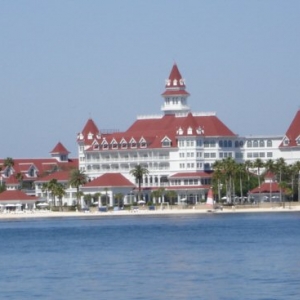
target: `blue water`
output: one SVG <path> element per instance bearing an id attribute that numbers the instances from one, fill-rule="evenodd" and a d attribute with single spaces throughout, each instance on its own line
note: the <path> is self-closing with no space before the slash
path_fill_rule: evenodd
<path id="1" fill-rule="evenodd" d="M 160 216 L 101 217 L 15 220 L 0 220 L 0 299 L 168 299 L 300 299 L 300 213 L 278 213 L 260 214 L 220 214 L 164 217 Z"/>

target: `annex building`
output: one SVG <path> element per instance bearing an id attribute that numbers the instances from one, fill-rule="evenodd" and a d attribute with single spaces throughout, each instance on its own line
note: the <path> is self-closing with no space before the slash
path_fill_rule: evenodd
<path id="1" fill-rule="evenodd" d="M 97 189 L 100 176 L 118 174 L 129 182 L 134 183 L 135 179 L 129 172 L 139 164 L 148 169 L 149 174 L 144 177 L 142 185 L 144 197 L 148 200 L 152 191 L 162 187 L 166 190 L 175 190 L 178 196 L 178 203 L 182 200 L 195 203 L 204 198 L 211 183 L 212 166 L 215 161 L 228 157 L 232 157 L 238 162 L 260 158 L 264 161 L 283 157 L 287 163 L 292 163 L 300 158 L 300 110 L 296 115 L 285 135 L 269 136 L 240 136 L 227 127 L 217 116 L 215 112 L 192 112 L 188 103 L 189 94 L 186 88 L 185 81 L 175 63 L 165 84 L 165 89 L 162 94 L 163 102 L 160 115 L 142 116 L 138 117 L 126 131 L 105 133 L 100 130 L 93 120 L 89 119 L 77 136 L 79 169 L 86 173 L 91 180 L 88 187 Z M 127 190 L 124 202 L 129 201 L 127 198 L 132 196 L 133 191 Z M 110 205 L 114 199 L 113 190 L 109 188 Z M 106 182 L 107 187 L 119 184 L 112 178 L 112 183 Z"/>

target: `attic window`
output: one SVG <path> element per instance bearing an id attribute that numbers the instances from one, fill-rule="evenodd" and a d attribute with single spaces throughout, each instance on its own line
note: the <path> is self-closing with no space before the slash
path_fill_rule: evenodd
<path id="1" fill-rule="evenodd" d="M 118 144 L 116 143 L 112 143 L 112 149 L 117 149 L 118 148 Z"/>
<path id="2" fill-rule="evenodd" d="M 136 142 L 132 142 L 131 144 L 131 148 L 136 148 L 137 147 L 137 143 Z"/>
<path id="3" fill-rule="evenodd" d="M 99 144 L 95 144 L 93 147 L 94 150 L 98 150 L 99 148 Z"/>
<path id="4" fill-rule="evenodd" d="M 183 133 L 183 131 L 181 127 L 177 130 L 177 134 L 180 135 L 184 134 Z"/>
<path id="5" fill-rule="evenodd" d="M 147 146 L 146 141 L 145 143 L 144 141 L 140 143 L 140 147 L 142 148 L 146 148 L 146 144 Z"/>
<path id="6" fill-rule="evenodd" d="M 162 147 L 170 147 L 171 145 L 171 141 L 167 139 L 164 139 L 162 143 Z"/>
<path id="7" fill-rule="evenodd" d="M 91 140 L 89 139 L 93 139 L 93 134 L 91 133 L 88 134 L 88 139 Z"/>
<path id="8" fill-rule="evenodd" d="M 298 137 L 298 139 L 296 141 L 297 145 L 300 145 L 300 137 Z"/>
<path id="9" fill-rule="evenodd" d="M 284 144 L 285 146 L 289 145 L 289 140 L 287 139 L 284 140 Z"/>
<path id="10" fill-rule="evenodd" d="M 173 81 L 173 85 L 176 86 L 177 86 L 177 80 L 175 78 Z"/>
<path id="11" fill-rule="evenodd" d="M 187 131 L 187 134 L 191 135 L 193 132 L 193 130 L 190 126 Z"/>
<path id="12" fill-rule="evenodd" d="M 127 148 L 127 143 L 123 142 L 121 145 L 121 146 L 123 149 Z"/>
<path id="13" fill-rule="evenodd" d="M 103 144 L 103 149 L 108 149 L 108 144 L 106 143 Z"/>

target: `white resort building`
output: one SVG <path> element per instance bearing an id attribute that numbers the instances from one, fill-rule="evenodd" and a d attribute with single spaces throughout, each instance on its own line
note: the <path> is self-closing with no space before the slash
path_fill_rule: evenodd
<path id="1" fill-rule="evenodd" d="M 184 81 L 175 63 L 166 82 L 163 96 L 162 114 L 155 116 L 140 116 L 125 132 L 102 132 L 91 118 L 77 136 L 79 156 L 79 168 L 86 173 L 91 180 L 88 187 L 97 187 L 97 179 L 105 174 L 119 174 L 134 184 L 135 179 L 130 173 L 138 164 L 148 169 L 149 174 L 144 176 L 142 184 L 144 198 L 148 200 L 152 191 L 162 187 L 166 190 L 175 190 L 178 196 L 178 203 L 182 200 L 195 203 L 204 198 L 211 183 L 212 165 L 215 161 L 228 157 L 233 157 L 238 163 L 259 158 L 265 161 L 282 157 L 290 164 L 300 159 L 300 112 L 298 111 L 285 136 L 249 136 L 241 137 L 230 130 L 217 116 L 215 112 L 203 112 L 197 113 L 190 110 L 188 103 L 189 94 Z M 113 205 L 113 189 L 109 189 L 110 205 Z M 112 181 L 107 187 L 118 186 L 118 182 Z M 131 197 L 129 192 L 126 197 Z"/>
<path id="2" fill-rule="evenodd" d="M 241 137 L 228 128 L 217 116 L 215 112 L 191 112 L 188 102 L 189 94 L 186 89 L 185 81 L 182 77 L 176 64 L 174 64 L 162 94 L 163 102 L 160 115 L 138 117 L 126 131 L 106 132 L 100 130 L 93 120 L 88 119 L 82 131 L 77 134 L 78 152 L 78 158 L 73 159 L 69 158 L 69 151 L 59 142 L 51 152 L 51 158 L 41 159 L 14 159 L 14 164 L 8 165 L 4 159 L 0 160 L 0 176 L 1 184 L 5 183 L 8 194 L 0 202 L 7 205 L 12 198 L 17 201 L 14 191 L 20 189 L 28 195 L 37 197 L 41 201 L 54 205 L 59 203 L 59 199 L 52 199 L 52 195 L 43 189 L 43 184 L 55 179 L 66 188 L 66 192 L 61 202 L 63 206 L 70 206 L 76 204 L 77 193 L 75 188 L 69 185 L 70 169 L 78 168 L 88 176 L 90 181 L 80 188 L 83 195 L 98 195 L 99 206 L 104 205 L 112 206 L 116 205 L 116 199 L 123 195 L 122 204 L 130 204 L 137 196 L 138 186 L 130 172 L 139 164 L 148 170 L 142 181 L 142 187 L 143 199 L 148 201 L 152 192 L 163 188 L 165 192 L 176 191 L 176 198 L 174 202 L 195 204 L 204 199 L 211 184 L 212 172 L 212 166 L 215 161 L 230 157 L 241 163 L 247 160 L 253 161 L 259 158 L 263 161 L 272 160 L 283 158 L 287 164 L 292 164 L 300 159 L 300 111 L 297 112 L 285 135 L 267 136 L 247 136 Z M 163 196 L 158 199 L 153 199 L 155 203 L 165 201 Z M 24 195 L 19 204 L 26 200 Z"/>

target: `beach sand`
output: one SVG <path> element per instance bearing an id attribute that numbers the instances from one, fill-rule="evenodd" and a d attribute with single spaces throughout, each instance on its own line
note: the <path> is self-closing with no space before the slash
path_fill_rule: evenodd
<path id="1" fill-rule="evenodd" d="M 199 208 L 192 208 L 182 209 L 176 208 L 168 209 L 168 208 L 152 210 L 140 209 L 132 211 L 128 210 L 124 210 L 104 212 L 64 212 L 42 211 L 37 210 L 35 211 L 22 212 L 0 213 L 0 219 L 15 219 L 38 218 L 54 218 L 77 217 L 97 217 L 128 216 L 155 215 L 177 215 L 200 214 L 204 214 L 215 213 L 219 214 L 238 213 L 257 213 L 280 212 L 295 212 L 300 211 L 300 205 L 296 205 L 290 206 L 286 204 L 285 208 L 281 207 L 250 207 L 246 208 L 234 207 L 227 207 L 217 211 L 211 211 L 208 207 L 202 206 Z"/>

